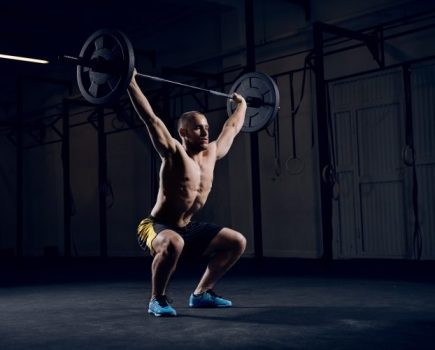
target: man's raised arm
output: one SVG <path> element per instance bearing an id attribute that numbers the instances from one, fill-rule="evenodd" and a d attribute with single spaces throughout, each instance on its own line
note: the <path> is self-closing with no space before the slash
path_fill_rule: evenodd
<path id="1" fill-rule="evenodd" d="M 240 131 L 243 126 L 244 121 L 246 112 L 247 106 L 245 99 L 239 94 L 235 93 L 233 100 L 238 104 L 235 110 L 231 116 L 227 120 L 224 125 L 222 130 L 216 142 L 217 144 L 217 159 L 223 158 L 228 152 L 232 144 L 235 137 Z"/>
<path id="2" fill-rule="evenodd" d="M 147 129 L 154 147 L 162 158 L 171 153 L 175 153 L 176 149 L 176 141 L 172 136 L 163 122 L 154 112 L 147 98 L 145 97 L 137 83 L 135 78 L 136 74 L 136 70 L 134 70 L 133 76 L 128 89 L 128 93 L 134 107 L 140 118 L 143 122 Z"/>

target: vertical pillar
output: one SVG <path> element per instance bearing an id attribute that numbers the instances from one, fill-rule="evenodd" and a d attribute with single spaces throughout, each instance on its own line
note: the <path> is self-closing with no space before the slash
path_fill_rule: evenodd
<path id="1" fill-rule="evenodd" d="M 106 200 L 107 178 L 107 149 L 104 118 L 104 109 L 100 106 L 97 111 L 98 154 L 98 174 L 99 196 L 99 222 L 100 244 L 100 257 L 107 257 L 107 211 Z"/>
<path id="2" fill-rule="evenodd" d="M 415 146 L 414 142 L 413 121 L 412 91 L 411 74 L 411 65 L 407 63 L 402 66 L 403 72 L 403 80 L 405 103 L 405 134 L 406 150 L 411 152 L 411 159 L 405 156 L 404 160 L 404 164 L 409 167 L 412 167 L 412 197 L 413 221 L 413 257 L 419 261 L 421 258 L 423 246 L 422 236 L 422 232 L 420 224 L 419 203 L 419 193 L 417 177 L 417 170 Z"/>
<path id="3" fill-rule="evenodd" d="M 328 129 L 327 120 L 327 113 L 326 86 L 324 76 L 323 33 L 322 23 L 316 22 L 313 26 L 314 52 L 314 63 L 316 90 L 316 105 L 318 144 L 319 168 L 321 172 L 330 164 L 329 155 Z M 331 190 L 330 185 L 324 181 L 320 175 L 321 214 L 323 241 L 323 254 L 322 258 L 327 261 L 332 260 L 333 235 L 332 232 L 332 213 Z"/>
<path id="4" fill-rule="evenodd" d="M 259 162 L 259 148 L 258 133 L 250 133 L 251 168 L 252 189 L 253 209 L 254 233 L 254 252 L 256 258 L 263 258 L 262 226 L 261 195 L 260 169 Z M 245 24 L 246 46 L 246 67 L 247 71 L 256 71 L 255 37 L 255 29 L 254 4 L 254 0 L 245 0 Z"/>
<path id="5" fill-rule="evenodd" d="M 17 175 L 16 180 L 16 255 L 20 257 L 23 256 L 23 109 L 22 86 L 22 79 L 20 76 L 17 83 L 17 112 L 16 135 L 16 171 Z"/>
<path id="6" fill-rule="evenodd" d="M 70 170 L 70 135 L 69 112 L 69 104 L 67 100 L 64 99 L 62 109 L 63 107 L 62 120 L 62 159 L 63 181 L 63 187 L 64 215 L 63 221 L 64 233 L 64 257 L 71 257 L 71 213 Z"/>

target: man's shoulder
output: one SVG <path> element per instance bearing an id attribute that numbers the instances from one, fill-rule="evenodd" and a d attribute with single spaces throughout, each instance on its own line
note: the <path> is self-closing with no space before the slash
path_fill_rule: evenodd
<path id="1" fill-rule="evenodd" d="M 174 144 L 175 146 L 172 152 L 167 152 L 163 155 L 161 155 L 161 158 L 164 159 L 173 158 L 171 157 L 183 155 L 183 153 L 187 153 L 186 152 L 183 146 L 177 139 L 173 138 Z"/>

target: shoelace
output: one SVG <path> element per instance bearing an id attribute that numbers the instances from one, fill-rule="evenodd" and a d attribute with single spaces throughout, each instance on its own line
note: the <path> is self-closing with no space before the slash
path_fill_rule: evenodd
<path id="1" fill-rule="evenodd" d="M 216 294 L 213 290 L 210 289 L 205 292 L 209 294 L 213 297 L 216 298 L 222 298 L 222 297 Z"/>
<path id="2" fill-rule="evenodd" d="M 165 295 L 160 295 L 158 296 L 154 296 L 152 299 L 152 301 L 156 301 L 161 307 L 165 307 L 169 305 L 173 301 L 170 298 Z"/>

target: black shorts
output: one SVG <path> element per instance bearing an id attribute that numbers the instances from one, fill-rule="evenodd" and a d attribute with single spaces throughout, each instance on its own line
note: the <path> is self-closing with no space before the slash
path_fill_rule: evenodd
<path id="1" fill-rule="evenodd" d="M 164 230 L 171 230 L 179 234 L 184 240 L 183 256 L 190 257 L 201 257 L 212 240 L 223 228 L 222 226 L 211 223 L 199 222 L 190 222 L 186 227 L 179 227 L 174 225 L 163 223 L 152 217 L 150 217 L 141 221 L 137 230 L 137 236 L 140 247 L 145 250 L 149 249 L 152 255 L 154 255 L 154 251 L 152 248 L 152 242 L 159 233 Z"/>

